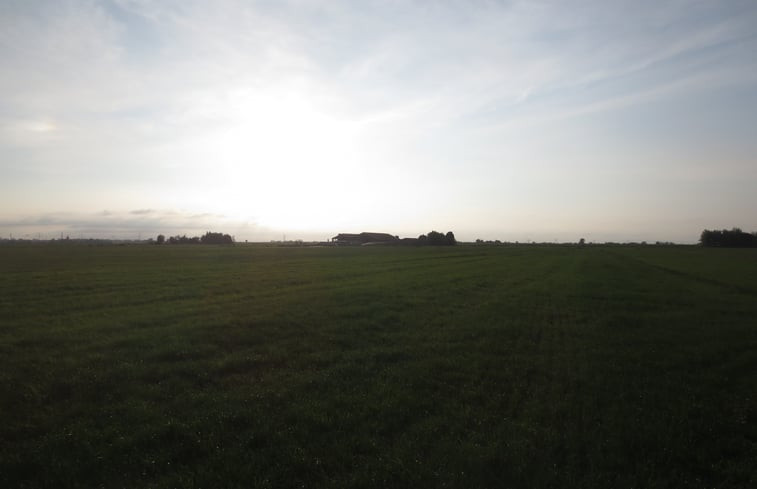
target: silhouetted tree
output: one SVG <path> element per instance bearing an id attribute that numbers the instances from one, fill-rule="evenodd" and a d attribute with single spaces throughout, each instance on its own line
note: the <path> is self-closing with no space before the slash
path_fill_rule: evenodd
<path id="1" fill-rule="evenodd" d="M 188 237 L 185 235 L 177 236 L 179 235 L 168 238 L 168 244 L 200 244 L 200 237 Z"/>
<path id="2" fill-rule="evenodd" d="M 200 240 L 202 244 L 232 244 L 233 240 L 231 236 L 227 234 L 210 232 L 208 231 Z"/>
<path id="3" fill-rule="evenodd" d="M 454 235 L 450 230 L 446 235 L 436 231 L 432 231 L 425 235 L 420 235 L 418 238 L 418 244 L 423 245 L 442 246 L 453 245 L 457 244 Z"/>
<path id="4" fill-rule="evenodd" d="M 165 236 L 161 234 L 160 233 L 157 237 L 156 243 L 159 245 L 161 245 L 165 243 Z"/>
<path id="5" fill-rule="evenodd" d="M 739 228 L 735 227 L 730 230 L 704 230 L 700 236 L 700 242 L 702 246 L 711 247 L 757 247 L 757 234 L 744 232 Z"/>
<path id="6" fill-rule="evenodd" d="M 444 234 L 436 231 L 432 231 L 428 233 L 428 244 L 437 246 L 446 244 Z"/>
<path id="7" fill-rule="evenodd" d="M 167 241 L 170 244 L 233 244 L 233 239 L 230 235 L 221 233 L 214 233 L 208 231 L 203 237 L 187 237 L 186 235 L 169 237 Z"/>

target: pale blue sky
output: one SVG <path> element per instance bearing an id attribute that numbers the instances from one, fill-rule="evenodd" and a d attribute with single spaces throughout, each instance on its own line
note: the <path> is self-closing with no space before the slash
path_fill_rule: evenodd
<path id="1" fill-rule="evenodd" d="M 0 1 L 0 235 L 126 237 L 223 231 L 242 239 L 324 239 L 340 232 L 372 230 L 412 237 L 432 229 L 455 232 L 458 238 L 544 241 L 667 240 L 693 243 L 703 228 L 741 227 L 757 231 L 757 4 L 753 1 L 512 1 L 409 2 L 313 1 L 293 2 L 115 0 L 111 1 Z"/>

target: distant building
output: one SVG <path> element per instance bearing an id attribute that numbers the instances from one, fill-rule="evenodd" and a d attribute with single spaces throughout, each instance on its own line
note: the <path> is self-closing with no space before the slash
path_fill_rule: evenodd
<path id="1" fill-rule="evenodd" d="M 399 244 L 404 245 L 416 245 L 420 244 L 419 239 L 417 238 L 403 238 L 399 240 Z"/>
<path id="2" fill-rule="evenodd" d="M 399 242 L 398 236 L 394 236 L 387 233 L 362 232 L 358 234 L 348 233 L 341 233 L 331 239 L 331 242 L 340 245 L 350 245 L 354 246 L 376 244 L 395 244 Z"/>

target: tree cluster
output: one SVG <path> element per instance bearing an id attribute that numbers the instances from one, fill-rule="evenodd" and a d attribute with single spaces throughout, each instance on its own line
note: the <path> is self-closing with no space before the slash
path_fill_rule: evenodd
<path id="1" fill-rule="evenodd" d="M 757 233 L 747 233 L 738 228 L 734 228 L 730 230 L 704 230 L 700 237 L 700 242 L 702 246 L 711 247 L 757 247 Z"/>
<path id="2" fill-rule="evenodd" d="M 200 244 L 200 238 L 195 236 L 196 237 L 188 237 L 185 235 L 180 235 L 182 236 L 176 235 L 178 236 L 171 236 L 165 241 L 169 244 Z"/>
<path id="3" fill-rule="evenodd" d="M 422 245 L 443 246 L 449 246 L 456 245 L 456 240 L 454 234 L 450 231 L 445 234 L 436 231 L 432 231 L 425 235 L 420 235 L 418 238 L 418 243 Z"/>
<path id="4" fill-rule="evenodd" d="M 208 231 L 205 235 L 200 238 L 201 244 L 233 244 L 233 239 L 230 235 L 221 233 L 214 233 Z"/>
<path id="5" fill-rule="evenodd" d="M 171 244 L 232 244 L 234 241 L 231 235 L 221 233 L 209 232 L 209 231 L 201 237 L 188 237 L 185 235 L 168 237 L 167 241 L 164 235 L 158 235 L 156 242 L 158 244 L 162 244 L 166 243 Z"/>

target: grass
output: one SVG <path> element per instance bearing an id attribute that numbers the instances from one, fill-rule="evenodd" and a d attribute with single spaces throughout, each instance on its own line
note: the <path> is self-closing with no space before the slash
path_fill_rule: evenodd
<path id="1" fill-rule="evenodd" d="M 755 487 L 757 474 L 757 251 L 686 247 L 619 247 L 293 248 L 183 246 L 3 246 L 0 257 L 0 487 L 602 487 Z"/>

